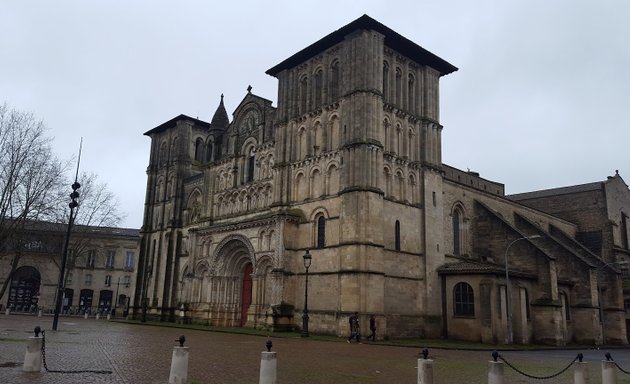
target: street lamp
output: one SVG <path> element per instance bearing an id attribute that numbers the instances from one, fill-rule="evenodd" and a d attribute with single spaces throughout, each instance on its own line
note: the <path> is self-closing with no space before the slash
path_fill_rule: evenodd
<path id="1" fill-rule="evenodd" d="M 600 282 L 599 275 L 600 271 L 604 268 L 611 265 L 625 265 L 629 263 L 626 261 L 612 261 L 614 262 L 609 262 L 601 266 L 596 269 L 597 283 L 598 302 L 599 308 L 600 321 L 600 325 L 602 341 L 602 345 L 606 343 L 605 330 L 605 325 L 604 316 L 605 314 L 603 308 L 602 296 L 601 292 L 602 290 Z"/>
<path id="2" fill-rule="evenodd" d="M 506 290 L 506 299 L 507 321 L 507 344 L 512 344 L 513 342 L 512 315 L 510 296 L 510 284 L 508 268 L 508 252 L 511 246 L 518 241 L 528 239 L 526 240 L 536 239 L 542 237 L 539 235 L 528 236 L 519 238 L 511 242 L 507 247 L 505 253 L 505 268 Z"/>
<path id="3" fill-rule="evenodd" d="M 305 298 L 304 309 L 302 319 L 303 320 L 302 324 L 302 328 L 301 337 L 309 337 L 308 324 L 309 320 L 308 311 L 308 271 L 312 261 L 312 257 L 307 248 L 305 255 L 304 253 L 303 258 L 304 266 L 306 271 L 305 276 Z"/>

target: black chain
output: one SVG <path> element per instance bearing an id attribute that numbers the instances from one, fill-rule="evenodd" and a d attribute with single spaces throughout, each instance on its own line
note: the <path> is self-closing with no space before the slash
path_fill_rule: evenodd
<path id="1" fill-rule="evenodd" d="M 579 359 L 579 355 L 574 358 L 567 366 L 558 372 L 554 374 L 546 376 L 537 376 L 528 374 L 517 368 L 506 360 L 500 355 L 497 357 L 504 362 L 512 369 L 520 374 L 529 378 L 540 380 L 544 380 L 554 378 L 560 375 L 566 371 Z"/>
<path id="2" fill-rule="evenodd" d="M 630 375 L 630 371 L 628 371 L 624 369 L 615 361 L 614 360 L 610 354 L 611 353 L 606 353 L 605 356 L 607 360 L 613 362 L 616 367 L 622 372 Z"/>
<path id="3" fill-rule="evenodd" d="M 106 374 L 110 374 L 113 372 L 109 370 L 52 370 L 48 368 L 46 360 L 45 343 L 45 331 L 42 331 L 42 358 L 44 367 L 47 372 L 56 373 L 89 373 Z"/>

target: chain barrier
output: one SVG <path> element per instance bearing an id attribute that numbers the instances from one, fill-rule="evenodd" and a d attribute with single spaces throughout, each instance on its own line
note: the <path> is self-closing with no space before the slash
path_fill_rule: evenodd
<path id="1" fill-rule="evenodd" d="M 497 358 L 504 362 L 506 365 L 518 373 L 529 378 L 540 380 L 545 380 L 554 378 L 564 373 L 578 360 L 581 362 L 583 358 L 583 354 L 579 353 L 567 366 L 558 372 L 554 374 L 545 376 L 537 376 L 529 374 L 519 369 L 506 360 L 503 356 L 501 356 L 498 352 L 494 351 L 492 355 L 495 362 Z"/>
<path id="2" fill-rule="evenodd" d="M 630 371 L 628 371 L 624 369 L 612 358 L 611 354 L 607 352 L 605 355 L 607 361 L 613 362 L 616 367 L 622 372 L 625 374 L 629 374 L 630 376 Z"/>
<path id="3" fill-rule="evenodd" d="M 46 359 L 45 342 L 45 331 L 42 331 L 42 359 L 44 367 L 47 372 L 56 373 L 87 373 L 106 374 L 110 374 L 113 372 L 109 370 L 52 370 L 48 368 Z"/>

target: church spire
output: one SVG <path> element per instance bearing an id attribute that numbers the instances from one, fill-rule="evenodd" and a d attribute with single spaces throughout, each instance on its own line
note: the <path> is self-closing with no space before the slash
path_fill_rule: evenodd
<path id="1" fill-rule="evenodd" d="M 220 103 L 216 110 L 214 115 L 211 121 L 211 130 L 226 130 L 229 124 L 229 120 L 224 104 L 223 100 L 224 96 L 222 93 Z"/>

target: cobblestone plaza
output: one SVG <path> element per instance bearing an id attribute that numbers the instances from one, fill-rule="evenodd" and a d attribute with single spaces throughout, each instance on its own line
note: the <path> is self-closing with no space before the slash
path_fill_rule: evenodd
<path id="1" fill-rule="evenodd" d="M 22 384 L 31 383 L 117 383 L 150 384 L 168 382 L 172 351 L 179 335 L 185 335 L 190 354 L 189 360 L 188 383 L 231 383 L 258 383 L 261 352 L 265 350 L 266 337 L 125 323 L 76 317 L 61 317 L 57 332 L 51 330 L 52 317 L 43 317 L 0 314 L 0 383 Z M 278 383 L 310 383 L 314 384 L 347 383 L 417 383 L 416 365 L 420 349 L 416 347 L 395 346 L 378 343 L 349 344 L 340 338 L 338 342 L 294 337 L 280 337 L 288 334 L 272 334 L 273 350 L 277 352 L 277 371 Z M 467 351 L 431 349 L 431 357 L 434 361 L 434 382 L 439 383 L 487 383 L 487 364 L 491 351 Z M 37 325 L 46 330 L 46 353 L 48 368 L 52 370 L 110 370 L 112 374 L 80 373 L 23 373 L 22 367 L 27 339 Z M 568 351 L 508 352 L 501 353 L 514 362 L 540 374 L 555 372 L 570 362 L 577 352 L 569 350 Z M 599 362 L 605 351 L 583 351 L 590 364 L 589 371 L 592 383 L 600 383 Z M 525 378 L 506 368 L 506 381 L 512 383 L 533 383 L 542 381 Z M 558 383 L 572 383 L 572 368 L 565 373 L 549 382 Z M 621 364 L 628 366 L 628 351 L 616 350 L 612 353 Z M 619 383 L 630 383 L 627 377 L 619 374 Z"/>

